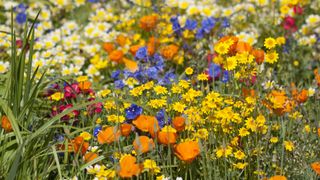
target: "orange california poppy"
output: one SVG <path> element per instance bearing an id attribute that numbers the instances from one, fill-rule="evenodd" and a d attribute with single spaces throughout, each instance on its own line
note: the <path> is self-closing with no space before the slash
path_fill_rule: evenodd
<path id="1" fill-rule="evenodd" d="M 133 178 L 131 177 L 139 175 L 143 167 L 142 166 L 142 165 L 136 163 L 136 157 L 135 157 L 131 155 L 124 155 L 120 160 L 120 167 L 118 171 L 118 175 L 122 178 Z"/>
<path id="2" fill-rule="evenodd" d="M 155 15 L 146 15 L 148 16 L 144 16 L 140 19 L 139 26 L 139 27 L 145 30 L 145 31 L 149 31 L 153 30 L 156 26 L 157 22 L 157 16 Z"/>
<path id="3" fill-rule="evenodd" d="M 133 144 L 134 148 L 137 152 L 144 153 L 151 151 L 155 146 L 155 145 L 152 139 L 146 136 L 140 136 L 134 140 Z"/>
<path id="4" fill-rule="evenodd" d="M 242 89 L 242 96 L 246 97 L 251 96 L 251 97 L 255 97 L 255 93 L 254 89 L 248 89 L 244 87 Z"/>
<path id="5" fill-rule="evenodd" d="M 298 94 L 297 99 L 298 103 L 303 103 L 307 101 L 308 97 L 308 90 L 304 89 Z"/>
<path id="6" fill-rule="evenodd" d="M 127 41 L 127 37 L 125 37 L 125 36 L 121 34 L 116 37 L 116 42 L 122 47 L 124 47 L 126 45 Z"/>
<path id="7" fill-rule="evenodd" d="M 268 180 L 286 180 L 288 179 L 284 176 L 278 175 L 274 176 L 273 176 Z"/>
<path id="8" fill-rule="evenodd" d="M 73 148 L 73 149 L 75 153 L 79 153 L 80 149 L 81 150 L 81 154 L 85 154 L 85 153 L 87 150 L 89 146 L 89 143 L 87 142 L 85 142 L 84 138 L 82 136 L 78 136 L 76 137 L 72 140 Z"/>
<path id="9" fill-rule="evenodd" d="M 152 37 L 148 40 L 147 47 L 148 55 L 152 56 L 154 54 L 156 49 L 159 45 L 159 40 L 154 37 Z"/>
<path id="10" fill-rule="evenodd" d="M 98 156 L 98 154 L 93 152 L 89 152 L 85 154 L 84 157 L 84 161 L 87 163 L 97 158 Z"/>
<path id="11" fill-rule="evenodd" d="M 92 84 L 90 81 L 82 81 L 84 82 L 79 82 L 79 88 L 84 91 L 86 91 L 90 89 Z"/>
<path id="12" fill-rule="evenodd" d="M 318 135 L 320 138 L 320 128 L 317 129 Z"/>
<path id="13" fill-rule="evenodd" d="M 158 142 L 161 144 L 167 145 L 170 144 L 175 144 L 177 139 L 177 134 L 174 132 L 170 132 L 160 131 L 158 134 Z"/>
<path id="14" fill-rule="evenodd" d="M 253 49 L 251 53 L 255 58 L 255 60 L 258 65 L 262 64 L 264 60 L 264 55 L 265 57 L 264 51 L 259 49 L 254 49 L 254 51 Z"/>
<path id="15" fill-rule="evenodd" d="M 311 168 L 319 175 L 320 175 L 320 162 L 315 162 L 311 164 Z"/>
<path id="16" fill-rule="evenodd" d="M 109 55 L 110 60 L 118 63 L 121 63 L 123 59 L 124 54 L 123 53 L 121 50 L 113 50 Z"/>
<path id="17" fill-rule="evenodd" d="M 250 44 L 245 42 L 240 41 L 240 42 L 237 43 L 236 50 L 238 53 L 247 52 L 251 52 L 252 48 Z"/>
<path id="18" fill-rule="evenodd" d="M 135 56 L 137 51 L 138 51 L 141 46 L 139 45 L 132 45 L 129 50 L 132 55 Z"/>
<path id="19" fill-rule="evenodd" d="M 148 132 L 150 133 L 152 137 L 156 137 L 155 136 L 160 129 L 159 126 L 157 119 L 153 116 L 139 115 L 132 123 L 140 130 L 144 132 Z"/>
<path id="20" fill-rule="evenodd" d="M 184 130 L 185 128 L 185 119 L 183 117 L 179 116 L 177 117 L 175 117 L 172 122 L 173 127 L 179 132 Z"/>
<path id="21" fill-rule="evenodd" d="M 5 131 L 6 132 L 11 132 L 13 130 L 12 127 L 12 126 L 7 116 L 3 115 L 1 118 L 1 126 Z"/>
<path id="22" fill-rule="evenodd" d="M 176 145 L 174 148 L 174 152 L 177 157 L 181 160 L 188 163 L 192 162 L 200 153 L 200 148 L 198 142 L 194 141 L 187 141 Z"/>
<path id="23" fill-rule="evenodd" d="M 112 52 L 114 50 L 114 46 L 113 43 L 107 42 L 105 43 L 103 43 L 103 48 L 108 54 Z"/>
<path id="24" fill-rule="evenodd" d="M 138 63 L 136 61 L 130 60 L 126 58 L 123 58 L 123 61 L 127 69 L 131 71 L 132 72 L 134 72 L 138 70 Z"/>
<path id="25" fill-rule="evenodd" d="M 165 58 L 169 60 L 173 59 L 177 54 L 179 49 L 180 48 L 176 45 L 172 44 L 170 45 L 164 46 L 161 50 L 161 55 Z"/>
<path id="26" fill-rule="evenodd" d="M 102 144 L 110 144 L 119 139 L 120 135 L 120 131 L 115 127 L 108 127 L 104 129 L 98 133 L 97 138 L 99 143 Z"/>
<path id="27" fill-rule="evenodd" d="M 120 129 L 121 135 L 126 137 L 129 136 L 132 131 L 132 125 L 130 124 L 125 123 L 120 125 Z"/>

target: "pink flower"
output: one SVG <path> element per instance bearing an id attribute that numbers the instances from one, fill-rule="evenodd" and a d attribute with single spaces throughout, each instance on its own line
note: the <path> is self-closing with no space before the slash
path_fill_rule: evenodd
<path id="1" fill-rule="evenodd" d="M 64 88 L 65 94 L 64 92 L 64 97 L 69 98 L 76 98 L 76 95 L 80 93 L 80 89 L 78 85 L 79 84 L 73 83 L 75 84 L 65 86 Z"/>
<path id="2" fill-rule="evenodd" d="M 293 32 L 297 31 L 297 27 L 295 23 L 295 19 L 294 18 L 290 16 L 286 16 L 284 19 L 283 26 L 285 30 L 289 30 L 289 31 Z"/>
<path id="3" fill-rule="evenodd" d="M 303 8 L 298 5 L 297 5 L 293 7 L 294 13 L 300 15 L 304 14 L 303 13 Z"/>

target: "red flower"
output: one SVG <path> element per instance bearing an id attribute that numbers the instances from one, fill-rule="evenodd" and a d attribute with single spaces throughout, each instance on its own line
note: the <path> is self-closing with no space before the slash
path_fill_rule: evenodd
<path id="1" fill-rule="evenodd" d="M 293 7 L 294 13 L 300 15 L 304 14 L 303 13 L 303 8 L 298 5 L 297 5 Z"/>

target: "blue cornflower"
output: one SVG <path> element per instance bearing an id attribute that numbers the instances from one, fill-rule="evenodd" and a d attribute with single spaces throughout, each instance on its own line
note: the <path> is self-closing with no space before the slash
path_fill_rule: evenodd
<path id="1" fill-rule="evenodd" d="M 181 32 L 181 27 L 179 23 L 178 17 L 176 16 L 172 17 L 171 17 L 170 21 L 172 24 L 172 28 L 175 33 L 180 34 Z"/>
<path id="2" fill-rule="evenodd" d="M 18 13 L 16 17 L 16 21 L 18 24 L 22 24 L 26 22 L 27 18 L 27 17 L 26 13 L 22 12 L 20 13 Z"/>
<path id="3" fill-rule="evenodd" d="M 145 71 L 145 72 L 148 77 L 152 79 L 157 79 L 158 77 L 158 69 L 155 67 L 151 67 L 149 68 Z"/>
<path id="4" fill-rule="evenodd" d="M 93 135 L 95 137 L 97 137 L 98 133 L 102 130 L 102 127 L 100 126 L 98 126 L 94 128 Z"/>
<path id="5" fill-rule="evenodd" d="M 213 17 L 209 17 L 207 18 L 202 20 L 202 27 L 205 33 L 210 33 L 210 32 L 214 27 L 216 23 L 216 21 Z"/>
<path id="6" fill-rule="evenodd" d="M 132 120 L 139 116 L 141 114 L 142 114 L 143 109 L 139 106 L 135 104 L 132 104 L 129 108 L 125 109 L 126 117 L 127 119 Z"/>
<path id="7" fill-rule="evenodd" d="M 135 58 L 139 60 L 145 59 L 147 56 L 147 47 L 144 46 L 144 47 L 139 48 L 137 52 L 136 53 Z"/>
<path id="8" fill-rule="evenodd" d="M 196 20 L 188 19 L 187 18 L 184 28 L 190 30 L 194 30 L 197 26 L 197 21 Z"/>
<path id="9" fill-rule="evenodd" d="M 199 28 L 197 31 L 196 36 L 197 41 L 198 40 L 203 38 L 204 36 L 204 34 L 205 32 L 203 28 Z"/>

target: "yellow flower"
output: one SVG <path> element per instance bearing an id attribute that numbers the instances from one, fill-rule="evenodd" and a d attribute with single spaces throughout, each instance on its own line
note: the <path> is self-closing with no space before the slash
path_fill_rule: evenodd
<path id="1" fill-rule="evenodd" d="M 237 162 L 239 163 L 233 164 L 235 168 L 239 169 L 243 169 L 249 164 L 247 163 L 243 163 Z"/>
<path id="2" fill-rule="evenodd" d="M 155 100 L 151 100 L 148 102 L 149 103 L 147 104 L 153 108 L 158 109 L 156 108 L 161 108 L 166 105 L 166 102 L 168 102 L 164 99 L 153 99 Z"/>
<path id="3" fill-rule="evenodd" d="M 58 101 L 64 98 L 64 94 L 60 92 L 57 92 L 55 93 L 50 96 L 52 100 Z"/>
<path id="4" fill-rule="evenodd" d="M 278 45 L 282 45 L 286 43 L 286 41 L 285 37 L 281 36 L 283 37 L 280 37 L 276 38 L 276 41 Z"/>
<path id="5" fill-rule="evenodd" d="M 294 146 L 293 142 L 289 141 L 284 141 L 284 145 L 286 150 L 289 151 L 293 151 L 294 147 Z"/>
<path id="6" fill-rule="evenodd" d="M 229 45 L 226 43 L 221 42 L 217 44 L 216 44 L 214 48 L 214 49 L 217 53 L 221 55 L 226 54 L 228 53 L 229 49 Z"/>
<path id="7" fill-rule="evenodd" d="M 88 76 L 79 76 L 77 79 L 78 82 L 84 82 L 88 80 Z"/>
<path id="8" fill-rule="evenodd" d="M 89 141 L 91 138 L 91 134 L 87 132 L 83 132 L 80 134 L 81 138 L 82 136 L 84 140 Z"/>
<path id="9" fill-rule="evenodd" d="M 232 147 L 228 146 L 227 147 L 223 147 L 217 150 L 216 152 L 216 156 L 219 158 L 223 156 L 226 157 L 230 156 L 232 153 Z"/>
<path id="10" fill-rule="evenodd" d="M 178 102 L 177 102 L 173 104 L 173 110 L 174 110 L 181 113 L 183 112 L 186 106 L 185 104 Z"/>
<path id="11" fill-rule="evenodd" d="M 187 67 L 189 68 L 186 68 L 185 73 L 188 75 L 192 75 L 193 73 L 193 69 L 191 67 Z"/>
<path id="12" fill-rule="evenodd" d="M 274 48 L 277 44 L 277 42 L 274 38 L 268 37 L 270 38 L 266 38 L 264 42 L 264 46 L 269 49 L 270 49 Z"/>
<path id="13" fill-rule="evenodd" d="M 158 85 L 153 88 L 157 95 L 164 94 L 166 94 L 168 92 L 166 87 L 161 86 L 159 85 Z"/>
<path id="14" fill-rule="evenodd" d="M 265 57 L 266 62 L 270 63 L 271 64 L 275 63 L 276 61 L 277 63 L 278 57 L 278 53 L 274 51 L 270 52 L 269 51 L 266 55 L 266 59 Z"/>
<path id="15" fill-rule="evenodd" d="M 160 168 L 158 167 L 155 161 L 150 159 L 146 159 L 143 163 L 143 168 L 149 170 L 150 170 L 155 173 L 159 173 L 160 172 Z"/>
<path id="16" fill-rule="evenodd" d="M 242 138 L 243 137 L 246 136 L 250 134 L 248 130 L 246 128 L 242 127 L 241 129 L 240 127 L 239 134 Z"/>
<path id="17" fill-rule="evenodd" d="M 278 141 L 278 137 L 271 137 L 270 140 L 271 143 L 277 143 Z"/>
<path id="18" fill-rule="evenodd" d="M 101 97 L 105 97 L 112 92 L 110 91 L 112 90 L 106 89 L 102 90 L 100 93 Z"/>
<path id="19" fill-rule="evenodd" d="M 236 68 L 237 64 L 237 60 L 235 56 L 231 56 L 233 57 L 228 57 L 226 60 L 225 65 L 224 63 L 224 68 L 229 71 L 234 70 Z"/>
<path id="20" fill-rule="evenodd" d="M 239 159 L 240 160 L 244 159 L 246 156 L 241 150 L 239 150 L 234 153 L 235 158 Z"/>
<path id="21" fill-rule="evenodd" d="M 96 123 L 97 124 L 101 124 L 102 121 L 101 118 L 97 118 Z"/>
<path id="22" fill-rule="evenodd" d="M 208 79 L 208 75 L 204 73 L 202 73 L 198 75 L 197 78 L 199 81 L 207 81 Z"/>

